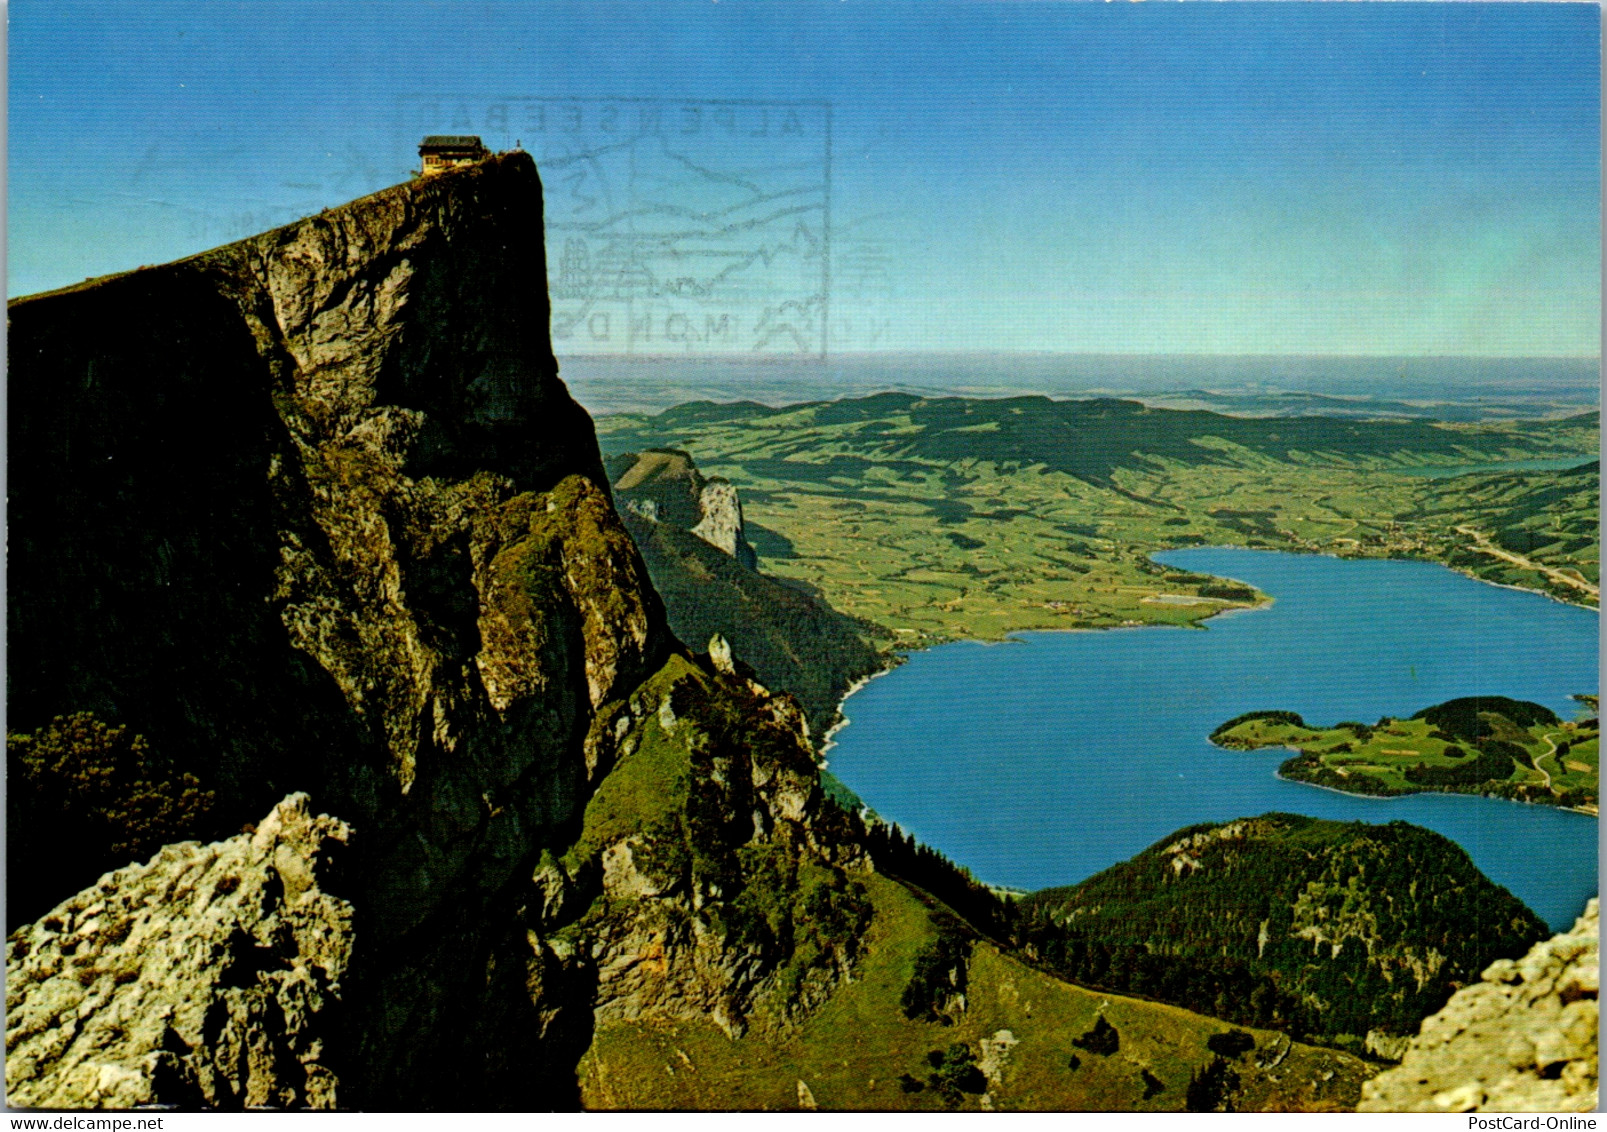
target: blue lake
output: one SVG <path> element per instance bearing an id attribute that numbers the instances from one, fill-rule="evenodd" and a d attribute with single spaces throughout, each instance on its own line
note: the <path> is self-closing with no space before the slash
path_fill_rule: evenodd
<path id="1" fill-rule="evenodd" d="M 990 883 L 1028 889 L 1075 882 L 1133 855 L 1184 825 L 1282 811 L 1343 820 L 1413 822 L 1458 841 L 1488 877 L 1506 886 L 1557 929 L 1570 924 L 1597 889 L 1597 820 L 1586 815 L 1492 799 L 1432 793 L 1385 800 L 1353 796 L 1276 778 L 1285 750 L 1234 752 L 1215 747 L 1205 738 L 1218 724 L 1246 710 L 1294 709 L 1316 724 L 1404 715 L 1458 695 L 1497 694 L 1544 703 L 1566 719 L 1578 714 L 1570 695 L 1598 691 L 1598 614 L 1537 595 L 1481 583 L 1429 563 L 1359 560 L 1203 547 L 1158 554 L 1161 564 L 1250 582 L 1275 598 L 1272 607 L 1214 617 L 1204 630 L 1156 627 L 1094 632 L 1030 632 L 999 644 L 960 642 L 913 654 L 905 665 L 869 683 L 843 704 L 848 724 L 829 753 L 831 770 L 869 805 Z"/>

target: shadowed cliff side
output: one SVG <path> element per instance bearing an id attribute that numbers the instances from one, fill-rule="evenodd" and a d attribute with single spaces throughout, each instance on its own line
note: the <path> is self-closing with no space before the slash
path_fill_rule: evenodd
<path id="1" fill-rule="evenodd" d="M 354 903 L 355 947 L 347 979 L 340 1104 L 424 1104 L 498 1101 L 487 1054 L 518 1058 L 543 1032 L 528 996 L 503 994 L 492 971 L 524 968 L 529 949 L 516 922 L 539 850 L 570 840 L 597 773 L 612 760 L 592 719 L 660 666 L 673 643 L 639 557 L 614 514 L 590 422 L 558 380 L 548 341 L 540 184 L 529 156 L 515 154 L 391 189 L 223 249 L 11 303 L 9 717 L 17 731 L 81 709 L 133 730 L 219 795 L 212 838 L 257 819 L 297 789 L 353 828 L 351 858 L 336 895 Z M 8 910 L 11 923 L 36 916 L 95 877 L 56 878 Z M 37 851 L 12 829 L 12 861 Z"/>

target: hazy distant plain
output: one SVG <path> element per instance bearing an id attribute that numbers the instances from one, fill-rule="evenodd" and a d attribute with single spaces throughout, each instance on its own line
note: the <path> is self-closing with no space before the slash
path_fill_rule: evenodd
<path id="1" fill-rule="evenodd" d="M 1162 407 L 1201 408 L 1238 415 L 1331 415 L 1459 420 L 1565 416 L 1599 407 L 1599 362 L 1597 358 L 1353 357 L 1047 354 L 881 354 L 832 354 L 824 358 L 734 357 L 652 358 L 560 355 L 562 377 L 578 400 L 593 414 L 658 411 L 691 401 L 754 401 L 773 406 L 862 395 L 887 390 L 937 396 L 1006 396 L 1034 393 L 1057 397 L 1126 396 Z"/>

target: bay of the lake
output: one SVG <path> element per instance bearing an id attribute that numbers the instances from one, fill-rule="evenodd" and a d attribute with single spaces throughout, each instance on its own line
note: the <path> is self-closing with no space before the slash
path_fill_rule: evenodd
<path id="1" fill-rule="evenodd" d="M 1460 795 L 1423 794 L 1391 799 L 1364 798 L 1279 779 L 1274 773 L 1289 751 L 1224 751 L 1206 738 L 1218 724 L 1246 710 L 1278 708 L 1298 711 L 1313 725 L 1402 715 L 1461 695 L 1490 694 L 1537 701 L 1569 720 L 1580 710 L 1570 694 L 1598 691 L 1598 614 L 1541 596 L 1475 581 L 1435 564 L 1199 547 L 1157 554 L 1163 565 L 1250 582 L 1274 598 L 1272 606 L 1213 618 L 1204 629 L 1150 627 L 1090 632 L 1028 632 L 1002 643 L 957 642 L 914 654 L 903 666 L 864 686 L 843 704 L 848 722 L 829 753 L 831 771 L 875 810 L 992 884 L 1027 889 L 1074 883 L 1138 852 L 1185 825 L 1283 811 L 1330 819 L 1417 823 L 1457 841 L 1486 875 L 1508 888 L 1556 929 L 1569 925 L 1597 889 L 1597 821 L 1555 808 Z"/>

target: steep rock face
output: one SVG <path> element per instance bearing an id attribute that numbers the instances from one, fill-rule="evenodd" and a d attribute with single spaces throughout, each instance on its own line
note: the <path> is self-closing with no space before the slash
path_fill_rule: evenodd
<path id="1" fill-rule="evenodd" d="M 128 725 L 219 792 L 220 833 L 299 789 L 358 830 L 343 894 L 358 910 L 342 1032 L 342 1104 L 500 1104 L 494 1077 L 509 1058 L 538 1062 L 543 1007 L 521 992 L 528 948 L 518 921 L 542 847 L 567 844 L 608 750 L 595 719 L 661 665 L 672 643 L 638 555 L 613 512 L 590 422 L 558 381 L 548 341 L 539 179 L 528 156 L 518 153 L 393 189 L 211 253 L 11 303 L 10 724 L 21 729 L 77 709 Z"/>
<path id="2" fill-rule="evenodd" d="M 690 531 L 751 569 L 757 566 L 757 556 L 746 540 L 741 505 L 736 487 L 727 480 L 716 478 L 706 482 L 699 499 L 702 518 Z"/>
<path id="3" fill-rule="evenodd" d="M 1538 944 L 1519 960 L 1500 960 L 1483 972 L 1482 980 L 1459 991 L 1441 1011 L 1425 1020 L 1419 1034 L 1412 1039 L 1400 1066 L 1364 1084 L 1359 1112 L 1592 1111 L 1598 1103 L 1599 904 L 1594 898 L 1571 930 Z"/>
<path id="4" fill-rule="evenodd" d="M 148 863 L 118 870 L 12 937 L 7 954 L 7 1102 L 20 1107 L 126 1107 L 157 1102 L 224 1107 L 248 1105 L 331 1108 L 341 1100 L 337 1074 L 326 1056 L 353 948 L 353 908 L 322 888 L 351 835 L 344 822 L 310 812 L 306 795 L 291 795 L 253 831 L 210 846 L 193 842 L 167 846 Z"/>
<path id="5" fill-rule="evenodd" d="M 640 454 L 624 453 L 610 458 L 608 464 L 615 477 L 614 486 L 626 510 L 651 521 L 669 523 L 687 530 L 750 569 L 757 569 L 757 554 L 746 539 L 740 500 L 736 486 L 721 477 L 704 478 L 688 453 L 675 449 L 652 449 Z"/>
<path id="6" fill-rule="evenodd" d="M 559 381 L 546 341 L 539 184 L 528 158 L 517 155 L 426 182 L 397 187 L 291 226 L 192 259 L 10 304 L 13 573 L 13 664 L 8 698 L 14 724 L 29 724 L 63 702 L 131 722 L 160 749 L 210 767 L 240 799 L 237 820 L 248 820 L 283 792 L 245 785 L 259 774 L 301 774 L 310 736 L 381 748 L 350 772 L 349 792 L 409 784 L 442 716 L 465 694 L 464 664 L 472 659 L 472 602 L 466 605 L 472 518 L 523 490 L 545 490 L 571 472 L 602 482 L 592 430 Z M 291 698 L 306 705 L 299 729 L 278 707 Z"/>

